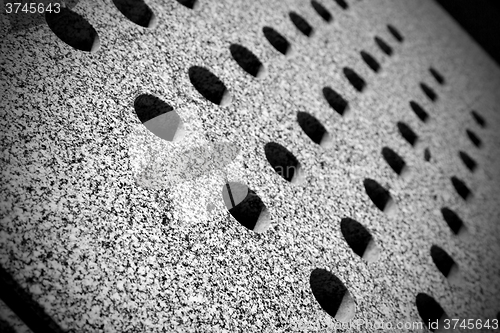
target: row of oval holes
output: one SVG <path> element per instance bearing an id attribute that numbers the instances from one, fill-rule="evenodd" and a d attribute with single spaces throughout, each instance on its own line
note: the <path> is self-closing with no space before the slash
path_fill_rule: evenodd
<path id="1" fill-rule="evenodd" d="M 270 223 L 267 209 L 257 194 L 243 184 L 229 183 L 223 187 L 223 199 L 232 216 L 247 228 L 259 232 L 266 231 Z M 346 287 L 335 275 L 324 269 L 315 269 L 310 276 L 310 286 L 315 297 L 323 309 L 332 316 L 342 321 L 350 320 L 354 314 L 354 302 Z M 170 141 L 176 141 L 182 138 L 182 120 L 168 104 L 154 96 L 145 94 L 137 97 L 134 106 L 138 118 L 148 129 L 161 138 Z M 71 46 L 84 51 L 97 51 L 100 41 L 95 30 L 84 18 L 64 7 L 59 14 L 45 13 L 48 25 L 58 37 Z M 343 218 L 340 223 L 340 229 L 346 241 L 353 251 L 369 263 L 378 259 L 378 250 L 371 234 L 362 224 L 350 218 Z M 188 70 L 189 80 L 200 94 L 213 103 L 224 106 L 230 103 L 230 96 L 224 83 L 206 68 L 194 66 Z M 272 142 L 264 146 L 266 158 L 277 173 L 291 183 L 298 183 L 304 178 L 300 163 L 292 153 L 278 143 Z M 156 23 L 156 18 L 148 6 L 141 1 L 113 0 L 117 8 L 131 21 L 141 26 L 152 28 Z M 326 129 L 315 117 L 305 112 L 297 112 L 297 122 L 308 137 L 319 146 L 327 147 L 331 142 L 331 137 Z M 264 72 L 264 66 L 252 52 L 242 45 L 232 44 L 229 49 L 233 58 L 244 71 L 258 79 Z M 373 179 L 364 179 L 365 192 L 379 210 L 389 213 L 393 209 L 394 203 L 389 192 Z M 417 308 L 424 322 L 439 320 L 446 314 L 439 304 L 429 295 L 420 292 L 416 299 Z M 458 267 L 452 258 L 440 247 L 433 245 L 430 252 L 433 261 L 444 276 L 450 278 L 456 275 Z M 399 176 L 404 176 L 408 170 L 404 159 L 389 147 L 384 147 L 380 153 L 388 164 Z M 343 117 L 348 110 L 348 103 L 340 94 L 330 87 L 324 87 L 323 96 L 331 107 Z M 291 47 L 287 39 L 271 27 L 264 27 L 262 31 L 269 43 L 279 52 L 286 55 Z M 456 213 L 446 207 L 441 209 L 442 216 L 454 234 L 458 235 L 465 230 L 464 223 Z M 289 19 L 304 36 L 310 37 L 314 30 L 305 19 L 295 12 L 289 12 Z M 363 92 L 367 83 L 352 69 L 344 66 L 343 74 L 357 92 Z M 398 121 L 397 126 L 401 135 L 410 145 L 415 146 L 418 140 L 417 134 L 405 123 Z M 470 191 L 463 181 L 453 176 L 451 181 L 458 194 L 465 200 L 470 196 Z M 360 53 L 361 58 L 373 72 L 379 72 L 381 67 L 377 60 L 363 49 Z M 326 23 L 332 21 L 332 15 L 318 1 L 312 0 L 311 5 Z M 424 124 L 430 116 L 416 101 L 410 101 L 409 106 Z M 470 171 L 474 171 L 478 164 L 466 153 L 459 150 L 459 157 Z M 375 36 L 374 41 L 384 54 L 391 56 L 394 50 L 382 38 Z M 437 99 L 437 93 L 425 83 L 419 83 L 423 93 L 434 103 Z M 442 75 L 432 67 L 428 70 L 438 83 L 442 85 L 446 82 Z M 467 129 L 467 135 L 475 146 L 480 147 L 482 142 L 475 133 Z M 388 25 L 388 30 L 399 43 L 403 42 L 403 37 L 395 27 Z M 483 128 L 486 124 L 484 118 L 473 110 L 472 117 Z M 190 9 L 195 8 L 196 0 L 176 0 Z M 342 0 L 335 0 L 342 9 L 348 9 L 348 4 Z M 430 161 L 430 151 L 425 148 L 424 159 Z"/>

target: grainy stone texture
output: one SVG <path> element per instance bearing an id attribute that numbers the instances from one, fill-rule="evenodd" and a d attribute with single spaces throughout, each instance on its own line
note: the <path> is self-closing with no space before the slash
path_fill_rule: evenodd
<path id="1" fill-rule="evenodd" d="M 3 10 L 0 32 L 1 133 L 0 263 L 63 328 L 73 332 L 331 332 L 337 322 L 320 307 L 310 290 L 309 277 L 314 268 L 328 269 L 347 287 L 356 304 L 355 320 L 398 322 L 421 321 L 415 304 L 418 292 L 433 296 L 450 318 L 492 319 L 500 310 L 500 196 L 500 130 L 500 69 L 433 1 L 350 0 L 346 11 L 331 0 L 320 1 L 334 18 L 327 24 L 305 0 L 200 0 L 193 10 L 174 0 L 146 0 L 158 23 L 149 30 L 130 21 L 109 1 L 80 1 L 71 9 L 86 19 L 99 34 L 100 48 L 93 53 L 76 50 L 59 39 L 46 24 L 11 32 Z M 157 161 L 171 161 L 182 152 L 229 142 L 240 152 L 196 178 L 162 187 L 140 185 L 138 173 L 154 156 Z M 227 181 L 244 183 L 260 197 L 270 213 L 272 224 L 264 234 L 257 234 L 235 221 L 223 204 L 221 188 Z M 186 136 L 179 143 L 165 142 L 148 131 L 134 112 L 134 99 L 141 94 L 153 94 L 172 106 L 185 123 Z M 353 252 L 340 233 L 340 220 L 353 217 L 369 229 L 381 253 L 378 261 L 368 264 Z M 269 142 L 277 142 L 297 157 L 307 180 L 293 185 L 278 175 L 265 159 L 264 145 Z M 223 107 L 206 100 L 191 84 L 188 73 L 192 65 L 207 68 L 223 82 L 231 96 L 231 103 Z M 334 139 L 328 150 L 311 141 L 296 121 L 298 111 L 307 112 L 319 120 Z M 363 180 L 372 178 L 389 191 L 399 210 L 390 217 L 376 208 L 364 190 Z M 256 78 L 246 73 L 231 57 L 230 44 L 244 45 L 265 65 L 267 76 Z M 429 251 L 433 243 L 446 250 L 459 267 L 459 282 L 450 283 L 434 265 Z M 398 152 L 409 167 L 409 176 L 402 179 L 385 162 L 380 152 L 386 146 Z M 328 85 L 348 101 L 350 112 L 342 118 L 324 99 L 322 89 Z M 285 56 L 272 47 L 261 30 L 271 26 L 290 42 L 291 52 Z M 453 234 L 439 211 L 446 205 L 461 217 L 468 232 L 463 236 Z M 348 66 L 367 82 L 362 94 L 356 91 L 341 72 Z M 396 125 L 399 120 L 409 125 L 420 138 L 414 148 L 401 137 Z M 293 11 L 305 19 L 315 32 L 308 38 L 298 30 L 288 16 Z M 450 177 L 457 176 L 470 188 L 473 197 L 465 202 L 454 190 Z M 427 123 L 421 122 L 408 105 L 410 99 L 416 101 L 430 114 Z M 377 74 L 362 61 L 360 50 L 368 51 L 381 65 Z M 457 151 L 466 151 L 478 164 L 472 174 L 461 161 Z M 376 34 L 394 50 L 390 58 L 375 44 Z M 437 98 L 433 104 L 419 86 L 422 81 L 435 91 Z M 477 149 L 466 135 L 469 128 L 481 139 L 482 147 Z M 444 76 L 445 85 L 439 85 L 429 71 L 432 66 Z M 475 122 L 470 110 L 476 110 L 488 124 L 483 128 Z M 405 39 L 400 44 L 386 27 L 391 23 Z M 433 152 L 429 163 L 423 159 L 425 148 Z M 374 332 L 364 327 L 345 332 Z"/>

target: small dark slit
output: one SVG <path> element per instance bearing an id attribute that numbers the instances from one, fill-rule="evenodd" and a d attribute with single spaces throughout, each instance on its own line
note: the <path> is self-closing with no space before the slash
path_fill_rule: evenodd
<path id="1" fill-rule="evenodd" d="M 279 144 L 274 142 L 271 142 L 266 144 L 264 148 L 265 152 L 266 158 L 274 170 L 283 178 L 289 182 L 293 180 L 300 166 L 300 164 L 296 157 L 289 151 L 286 148 Z"/>
<path id="2" fill-rule="evenodd" d="M 264 26 L 263 31 L 265 37 L 274 48 L 279 52 L 285 55 L 286 55 L 290 47 L 290 44 L 285 37 L 284 37 L 271 27 L 265 27 Z"/>
<path id="3" fill-rule="evenodd" d="M 427 112 L 423 109 L 423 107 L 414 101 L 410 101 L 410 106 L 413 111 L 422 122 L 426 122 L 428 118 L 429 117 Z"/>
<path id="4" fill-rule="evenodd" d="M 441 306 L 430 296 L 424 293 L 419 293 L 416 298 L 416 303 L 417 309 L 422 320 L 425 326 L 431 331 L 435 331 L 431 324 L 438 322 L 439 328 L 441 328 L 444 326 L 441 320 L 445 314 L 445 312 Z"/>
<path id="5" fill-rule="evenodd" d="M 346 1 L 344 0 L 335 0 L 335 1 L 337 4 L 338 5 L 344 10 L 348 9 L 349 6 L 348 5 Z"/>
<path id="6" fill-rule="evenodd" d="M 475 160 L 471 158 L 468 154 L 462 151 L 459 151 L 459 155 L 462 161 L 467 168 L 472 172 L 474 172 L 477 167 L 477 164 Z"/>
<path id="7" fill-rule="evenodd" d="M 193 9 L 197 1 L 198 0 L 177 0 L 177 2 L 186 7 L 190 9 Z"/>
<path id="8" fill-rule="evenodd" d="M 313 29 L 305 19 L 296 13 L 294 12 L 290 12 L 289 15 L 290 18 L 295 27 L 303 34 L 308 37 L 312 34 L 313 30 Z"/>
<path id="9" fill-rule="evenodd" d="M 368 245 L 372 239 L 372 236 L 368 230 L 360 223 L 353 219 L 349 218 L 343 218 L 341 221 L 341 231 L 347 243 L 356 254 L 361 257 L 364 255 Z"/>
<path id="10" fill-rule="evenodd" d="M 454 175 L 451 179 L 452 184 L 454 187 L 457 193 L 465 200 L 467 200 L 471 193 L 470 189 L 468 188 L 464 182 L 455 176 Z"/>
<path id="11" fill-rule="evenodd" d="M 363 78 L 362 78 L 352 69 L 348 67 L 344 67 L 343 72 L 345 76 L 353 87 L 359 92 L 362 92 L 366 86 L 366 83 Z"/>
<path id="12" fill-rule="evenodd" d="M 244 71 L 245 71 L 256 78 L 262 68 L 262 64 L 258 58 L 249 50 L 245 47 L 237 44 L 230 44 L 230 51 L 233 58 Z"/>
<path id="13" fill-rule="evenodd" d="M 436 101 L 438 97 L 434 90 L 424 83 L 420 83 L 420 86 L 425 95 L 433 102 L 435 102 Z"/>
<path id="14" fill-rule="evenodd" d="M 437 70 L 432 67 L 429 70 L 431 74 L 437 82 L 441 85 L 443 85 L 445 83 L 445 79 L 444 78 Z"/>
<path id="15" fill-rule="evenodd" d="M 348 102 L 338 93 L 334 90 L 329 87 L 324 87 L 323 90 L 323 94 L 329 105 L 337 112 L 342 116 L 343 116 L 346 111 L 348 106 Z"/>
<path id="16" fill-rule="evenodd" d="M 372 179 L 365 179 L 363 183 L 367 194 L 372 201 L 379 210 L 384 211 L 387 205 L 392 199 L 389 191 L 382 187 L 379 183 Z"/>
<path id="17" fill-rule="evenodd" d="M 418 139 L 418 137 L 414 131 L 406 124 L 402 122 L 398 122 L 397 125 L 399 131 L 402 136 L 410 145 L 414 146 L 416 143 Z"/>
<path id="18" fill-rule="evenodd" d="M 475 146 L 479 148 L 482 146 L 482 142 L 480 138 L 473 132 L 471 130 L 467 129 L 466 132 L 469 138 L 474 145 Z"/>
<path id="19" fill-rule="evenodd" d="M 427 163 L 428 162 L 431 160 L 431 153 L 429 149 L 430 148 L 425 148 L 424 153 L 424 159 Z"/>
<path id="20" fill-rule="evenodd" d="M 397 154 L 396 152 L 388 147 L 383 147 L 382 152 L 383 157 L 387 163 L 393 170 L 393 171 L 399 175 L 402 173 L 406 166 L 406 164 L 402 157 Z"/>
<path id="21" fill-rule="evenodd" d="M 311 4 L 314 9 L 322 18 L 325 22 L 329 22 L 332 20 L 332 16 L 330 12 L 324 7 L 321 4 L 314 0 L 312 0 L 311 3 Z"/>
<path id="22" fill-rule="evenodd" d="M 480 126 L 484 128 L 485 126 L 486 128 L 486 122 L 485 120 L 480 114 L 473 110 L 471 113 L 474 119 L 477 123 Z"/>
<path id="23" fill-rule="evenodd" d="M 454 234 L 457 235 L 459 234 L 461 230 L 464 226 L 463 220 L 453 211 L 450 209 L 446 207 L 445 207 L 441 209 L 441 213 L 445 221 Z"/>
<path id="24" fill-rule="evenodd" d="M 189 67 L 189 75 L 190 81 L 198 92 L 208 100 L 215 104 L 220 105 L 227 90 L 223 82 L 206 68 L 197 66 Z"/>
<path id="25" fill-rule="evenodd" d="M 431 256 L 436 266 L 442 274 L 447 278 L 453 266 L 457 264 L 455 262 L 448 253 L 441 248 L 435 245 L 434 244 L 431 248 Z"/>
<path id="26" fill-rule="evenodd" d="M 113 2 L 120 12 L 131 21 L 143 27 L 147 28 L 150 24 L 154 16 L 153 13 L 146 3 L 142 0 L 113 0 Z"/>
<path id="27" fill-rule="evenodd" d="M 367 65 L 375 72 L 379 72 L 380 68 L 380 64 L 378 62 L 372 55 L 365 51 L 361 51 L 360 53 L 362 58 Z"/>
<path id="28" fill-rule="evenodd" d="M 393 26 L 389 24 L 387 27 L 389 31 L 396 40 L 401 43 L 402 41 L 403 43 L 404 39 L 402 35 L 401 34 L 398 29 L 397 29 Z"/>
<path id="29" fill-rule="evenodd" d="M 373 38 L 374 39 L 377 45 L 382 51 L 384 53 L 389 56 L 390 56 L 393 54 L 393 50 L 384 40 L 377 36 Z"/>
<path id="30" fill-rule="evenodd" d="M 304 112 L 297 112 L 297 120 L 300 126 L 306 135 L 308 135 L 311 140 L 317 144 L 321 144 L 322 141 L 327 131 L 320 121 L 308 113 Z"/>

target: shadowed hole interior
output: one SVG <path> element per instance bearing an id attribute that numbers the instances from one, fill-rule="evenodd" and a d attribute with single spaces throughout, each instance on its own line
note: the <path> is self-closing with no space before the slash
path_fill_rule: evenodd
<path id="1" fill-rule="evenodd" d="M 344 0 L 334 0 L 337 4 L 338 5 L 343 9 L 345 10 L 348 9 L 349 6 L 348 5 L 346 1 Z"/>
<path id="2" fill-rule="evenodd" d="M 364 62 L 375 72 L 379 72 L 380 68 L 380 64 L 378 62 L 372 55 L 367 52 L 362 50 L 360 53 L 361 56 Z"/>
<path id="3" fill-rule="evenodd" d="M 307 136 L 314 142 L 321 145 L 325 144 L 329 137 L 329 135 L 327 131 L 320 121 L 308 113 L 306 112 L 297 112 L 297 121 L 299 125 Z"/>
<path id="4" fill-rule="evenodd" d="M 257 77 L 262 68 L 262 64 L 258 58 L 249 50 L 245 47 L 237 44 L 231 44 L 230 47 L 230 51 L 233 58 L 238 64 L 241 68 L 251 75 Z"/>
<path id="5" fill-rule="evenodd" d="M 194 9 L 194 8 L 197 4 L 197 0 L 177 0 L 177 2 L 190 9 Z"/>
<path id="6" fill-rule="evenodd" d="M 398 29 L 397 29 L 392 25 L 388 24 L 387 27 L 392 36 L 400 43 L 404 41 L 404 39 L 402 35 L 401 34 Z"/>
<path id="7" fill-rule="evenodd" d="M 383 147 L 382 151 L 382 155 L 385 160 L 390 167 L 399 175 L 403 174 L 406 168 L 406 164 L 402 157 L 398 155 L 395 151 L 388 147 Z"/>
<path id="8" fill-rule="evenodd" d="M 317 13 L 321 16 L 324 21 L 329 22 L 332 20 L 332 16 L 330 12 L 318 2 L 314 0 L 312 0 L 311 3 L 312 6 Z"/>
<path id="9" fill-rule="evenodd" d="M 474 110 L 470 112 L 472 113 L 471 114 L 474 119 L 478 125 L 484 128 L 485 126 L 486 128 L 486 123 L 485 119 L 476 111 Z"/>
<path id="10" fill-rule="evenodd" d="M 362 224 L 355 220 L 350 218 L 343 218 L 341 221 L 341 231 L 343 236 L 347 243 L 356 254 L 363 258 L 367 258 L 366 253 L 374 250 L 374 243 L 372 235 L 370 233 Z"/>
<path id="11" fill-rule="evenodd" d="M 344 115 L 348 108 L 348 103 L 341 95 L 331 88 L 329 87 L 324 87 L 322 91 L 323 91 L 323 95 L 326 100 L 331 107 L 342 116 Z"/>
<path id="12" fill-rule="evenodd" d="M 422 320 L 424 325 L 432 331 L 434 331 L 434 329 L 430 327 L 430 323 L 435 323 L 433 322 L 439 321 L 438 327 L 442 328 L 443 324 L 442 320 L 446 315 L 444 311 L 440 305 L 436 302 L 434 298 L 433 298 L 427 294 L 423 293 L 419 293 L 416 297 L 416 303 L 417 309 Z"/>
<path id="13" fill-rule="evenodd" d="M 367 178 L 363 182 L 365 190 L 368 196 L 378 209 L 384 212 L 388 206 L 392 203 L 392 199 L 389 191 L 382 187 L 379 183 L 372 179 Z"/>
<path id="14" fill-rule="evenodd" d="M 305 19 L 296 13 L 294 12 L 290 12 L 289 15 L 290 18 L 295 27 L 303 34 L 308 37 L 312 34 L 313 30 L 313 29 Z"/>
<path id="15" fill-rule="evenodd" d="M 204 97 L 208 100 L 215 104 L 221 105 L 225 105 L 227 100 L 228 93 L 226 87 L 223 82 L 206 68 L 197 66 L 192 66 L 194 67 L 190 67 L 188 72 L 190 81 L 197 91 Z"/>
<path id="16" fill-rule="evenodd" d="M 311 290 L 315 298 L 323 310 L 327 312 L 331 316 L 343 322 L 347 321 L 354 316 L 355 308 L 354 303 L 347 289 L 340 279 L 330 272 L 324 269 L 316 268 L 311 272 L 310 279 L 310 284 Z"/>
<path id="17" fill-rule="evenodd" d="M 434 102 L 438 99 L 437 95 L 434 90 L 424 83 L 420 83 L 420 86 L 425 95 L 433 102 Z"/>
<path id="18" fill-rule="evenodd" d="M 418 140 L 418 136 L 416 134 L 406 123 L 402 122 L 398 122 L 397 125 L 399 131 L 402 136 L 410 145 L 414 146 Z"/>
<path id="19" fill-rule="evenodd" d="M 468 129 L 466 131 L 467 135 L 471 141 L 474 145 L 475 146 L 479 148 L 482 146 L 482 142 L 480 138 L 472 131 Z"/>
<path id="20" fill-rule="evenodd" d="M 429 148 L 425 148 L 424 153 L 424 159 L 427 163 L 428 162 L 431 160 L 431 153 Z"/>
<path id="21" fill-rule="evenodd" d="M 393 53 L 393 49 L 381 38 L 377 36 L 374 37 L 375 42 L 382 52 L 389 56 L 391 56 Z"/>
<path id="22" fill-rule="evenodd" d="M 452 210 L 446 207 L 441 208 L 441 213 L 445 221 L 454 234 L 458 235 L 464 226 L 463 220 Z"/>
<path id="23" fill-rule="evenodd" d="M 279 144 L 274 142 L 271 142 L 266 144 L 264 148 L 266 157 L 268 161 L 272 167 L 281 177 L 290 182 L 294 182 L 297 181 L 300 174 L 300 164 L 296 157 L 289 151 L 286 148 Z"/>
<path id="24" fill-rule="evenodd" d="M 466 167 L 472 172 L 474 172 L 477 167 L 477 164 L 475 160 L 471 158 L 468 154 L 462 151 L 459 151 L 459 156 Z"/>
<path id="25" fill-rule="evenodd" d="M 67 44 L 74 48 L 82 51 L 93 52 L 97 50 L 99 46 L 99 38 L 95 29 L 91 26 L 89 22 L 80 15 L 65 7 L 61 7 L 59 13 L 46 11 L 44 16 L 49 27 L 57 37 Z"/>
<path id="26" fill-rule="evenodd" d="M 429 117 L 427 112 L 425 111 L 421 105 L 414 101 L 410 101 L 410 106 L 413 111 L 422 122 L 426 122 L 428 118 Z"/>
<path id="27" fill-rule="evenodd" d="M 449 276 L 452 269 L 456 270 L 457 267 L 455 262 L 448 253 L 438 246 L 433 245 L 430 251 L 432 259 L 434 263 L 439 270 L 445 277 Z"/>
<path id="28" fill-rule="evenodd" d="M 445 80 L 442 74 L 435 69 L 436 68 L 430 67 L 429 70 L 431 74 L 437 82 L 441 85 L 443 85 L 445 82 Z"/>
<path id="29" fill-rule="evenodd" d="M 458 194 L 466 201 L 471 194 L 471 193 L 470 189 L 466 186 L 464 182 L 455 176 L 454 175 L 451 179 L 452 184 Z"/>
<path id="30" fill-rule="evenodd" d="M 155 17 L 152 11 L 146 3 L 142 0 L 112 0 L 115 5 L 120 12 L 127 18 L 131 21 L 143 27 L 152 27 L 155 21 Z"/>
<path id="31" fill-rule="evenodd" d="M 265 37 L 272 46 L 279 52 L 285 55 L 286 55 L 289 49 L 290 49 L 290 45 L 286 38 L 272 28 L 267 26 L 263 28 L 263 32 Z"/>
<path id="32" fill-rule="evenodd" d="M 352 69 L 348 67 L 343 67 L 343 72 L 345 76 L 353 87 L 359 92 L 363 91 L 366 85 L 366 83 L 363 78 L 362 78 Z"/>

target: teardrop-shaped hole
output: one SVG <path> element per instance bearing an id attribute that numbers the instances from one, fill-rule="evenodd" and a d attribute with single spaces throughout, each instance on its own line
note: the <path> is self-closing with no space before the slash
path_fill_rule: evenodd
<path id="1" fill-rule="evenodd" d="M 295 156 L 283 146 L 279 144 L 274 142 L 270 142 L 265 145 L 264 149 L 266 158 L 276 173 L 289 182 L 296 184 L 303 182 L 304 175 L 302 170 L 301 165 Z"/>
<path id="2" fill-rule="evenodd" d="M 387 27 L 392 36 L 400 43 L 404 41 L 404 39 L 402 35 L 401 34 L 398 29 L 396 29 L 393 25 L 389 24 L 388 23 Z"/>
<path id="3" fill-rule="evenodd" d="M 44 16 L 49 27 L 57 37 L 70 46 L 76 49 L 89 52 L 95 52 L 99 47 L 100 43 L 98 35 L 96 31 L 85 18 L 69 9 L 65 7 L 60 7 L 59 13 L 46 11 Z"/>
<path id="4" fill-rule="evenodd" d="M 465 228 L 463 220 L 452 210 L 446 207 L 441 208 L 441 213 L 443 217 L 443 218 L 451 230 L 455 235 L 459 235 L 463 232 Z"/>
<path id="5" fill-rule="evenodd" d="M 198 1 L 196 0 L 177 0 L 177 2 L 186 7 L 190 9 L 195 9 L 198 5 Z"/>
<path id="6" fill-rule="evenodd" d="M 343 69 L 343 73 L 350 83 L 358 92 L 362 92 L 366 86 L 366 84 L 365 80 L 358 75 L 353 69 L 348 67 L 344 67 Z"/>
<path id="7" fill-rule="evenodd" d="M 153 12 L 147 4 L 142 0 L 112 0 L 114 4 L 121 13 L 128 19 L 132 22 L 140 26 L 147 28 L 151 28 L 155 26 L 157 20 Z"/>
<path id="8" fill-rule="evenodd" d="M 427 163 L 428 162 L 430 161 L 432 156 L 431 155 L 430 149 L 429 148 L 425 148 L 424 151 L 424 159 Z"/>
<path id="9" fill-rule="evenodd" d="M 435 69 L 436 68 L 431 67 L 430 66 L 429 71 L 436 81 L 441 85 L 443 85 L 445 82 L 445 80 L 442 74 Z"/>
<path id="10" fill-rule="evenodd" d="M 433 102 L 435 102 L 436 101 L 438 97 L 434 90 L 424 83 L 420 83 L 420 86 L 425 95 Z"/>
<path id="11" fill-rule="evenodd" d="M 402 157 L 398 155 L 395 151 L 388 147 L 383 147 L 382 151 L 382 155 L 384 159 L 391 168 L 395 173 L 401 176 L 404 176 L 408 171 L 407 165 Z"/>
<path id="12" fill-rule="evenodd" d="M 379 256 L 379 251 L 370 232 L 365 228 L 362 224 L 355 220 L 350 218 L 343 218 L 341 221 L 341 231 L 343 236 L 347 243 L 356 254 L 364 259 L 368 262 L 373 262 L 377 260 Z"/>
<path id="13" fill-rule="evenodd" d="M 458 194 L 465 200 L 467 200 L 471 195 L 472 194 L 470 190 L 463 181 L 455 176 L 454 175 L 451 179 L 452 184 Z"/>
<path id="14" fill-rule="evenodd" d="M 395 205 L 389 191 L 380 185 L 379 183 L 372 179 L 367 178 L 363 182 L 364 187 L 366 192 L 368 196 L 378 209 L 386 213 L 390 214 L 395 210 Z"/>
<path id="15" fill-rule="evenodd" d="M 325 22 L 329 22 L 332 20 L 332 16 L 330 12 L 322 5 L 318 2 L 314 0 L 311 0 L 311 4 L 314 9 L 322 18 Z"/>
<path id="16" fill-rule="evenodd" d="M 323 310 L 327 312 L 329 315 L 342 322 L 347 322 L 354 317 L 356 309 L 354 300 L 348 290 L 339 278 L 330 272 L 324 269 L 316 268 L 311 272 L 310 279 L 310 284 L 311 290 L 315 298 Z"/>
<path id="17" fill-rule="evenodd" d="M 393 51 L 392 47 L 387 44 L 383 39 L 377 36 L 375 36 L 374 39 L 375 42 L 382 52 L 389 56 L 392 56 L 393 52 Z"/>
<path id="18" fill-rule="evenodd" d="M 375 72 L 379 72 L 380 68 L 380 64 L 378 62 L 372 55 L 367 52 L 362 50 L 360 53 L 361 56 L 364 62 Z"/>
<path id="19" fill-rule="evenodd" d="M 473 110 L 472 112 L 471 110 L 471 114 L 474 119 L 478 125 L 484 128 L 485 126 L 486 128 L 486 122 L 483 116 L 481 116 L 478 112 Z"/>
<path id="20" fill-rule="evenodd" d="M 290 48 L 290 44 L 285 37 L 272 28 L 267 26 L 263 28 L 263 32 L 265 37 L 268 41 L 276 50 L 284 55 L 286 55 L 288 52 Z"/>
<path id="21" fill-rule="evenodd" d="M 203 67 L 198 66 L 190 67 L 188 72 L 190 81 L 197 91 L 204 97 L 208 100 L 215 104 L 222 106 L 227 106 L 230 102 L 230 95 L 225 85 L 220 79 L 207 69 Z"/>
<path id="22" fill-rule="evenodd" d="M 334 0 L 337 4 L 339 6 L 344 10 L 347 10 L 349 8 L 348 3 L 344 0 Z"/>
<path id="23" fill-rule="evenodd" d="M 342 116 L 343 116 L 347 113 L 348 109 L 348 102 L 337 92 L 331 88 L 329 87 L 324 87 L 322 91 L 324 97 L 330 106 L 338 113 Z"/>
<path id="24" fill-rule="evenodd" d="M 290 12 L 289 15 L 290 18 L 295 27 L 304 35 L 308 37 L 312 36 L 313 30 L 313 29 L 311 25 L 302 17 L 296 13 L 294 12 Z"/>
<path id="25" fill-rule="evenodd" d="M 445 277 L 450 279 L 454 279 L 458 273 L 458 266 L 449 254 L 439 246 L 433 245 L 430 251 L 431 256 L 434 263 L 439 270 Z"/>
<path id="26" fill-rule="evenodd" d="M 264 73 L 264 69 L 263 65 L 257 57 L 249 50 L 245 47 L 241 45 L 235 44 L 230 44 L 230 51 L 233 58 L 238 64 L 241 68 L 249 74 L 255 77 L 260 77 Z"/>
<path id="27" fill-rule="evenodd" d="M 423 293 L 419 293 L 416 298 L 416 303 L 417 309 L 425 327 L 427 327 L 430 331 L 434 332 L 436 328 L 434 327 L 433 323 L 437 323 L 437 330 L 443 329 L 445 320 L 448 317 L 443 309 L 435 299 L 427 294 Z"/>
<path id="28" fill-rule="evenodd" d="M 414 101 L 410 101 L 410 106 L 413 111 L 422 122 L 426 122 L 428 118 L 429 117 L 427 112 L 425 111 L 421 105 Z"/>
<path id="29" fill-rule="evenodd" d="M 481 148 L 482 144 L 482 142 L 480 138 L 472 131 L 468 129 L 467 128 L 466 133 L 467 135 L 475 147 Z"/>
<path id="30" fill-rule="evenodd" d="M 314 142 L 326 148 L 332 143 L 332 139 L 328 132 L 325 128 L 321 123 L 321 122 L 307 112 L 297 112 L 297 121 L 299 125 L 307 136 Z"/>
<path id="31" fill-rule="evenodd" d="M 410 145 L 415 146 L 418 140 L 418 136 L 417 135 L 407 124 L 402 122 L 398 122 L 397 125 L 399 131 L 401 135 Z"/>
<path id="32" fill-rule="evenodd" d="M 462 151 L 459 151 L 459 156 L 462 161 L 467 168 L 472 172 L 473 172 L 476 170 L 477 166 L 477 162 L 466 153 Z"/>

